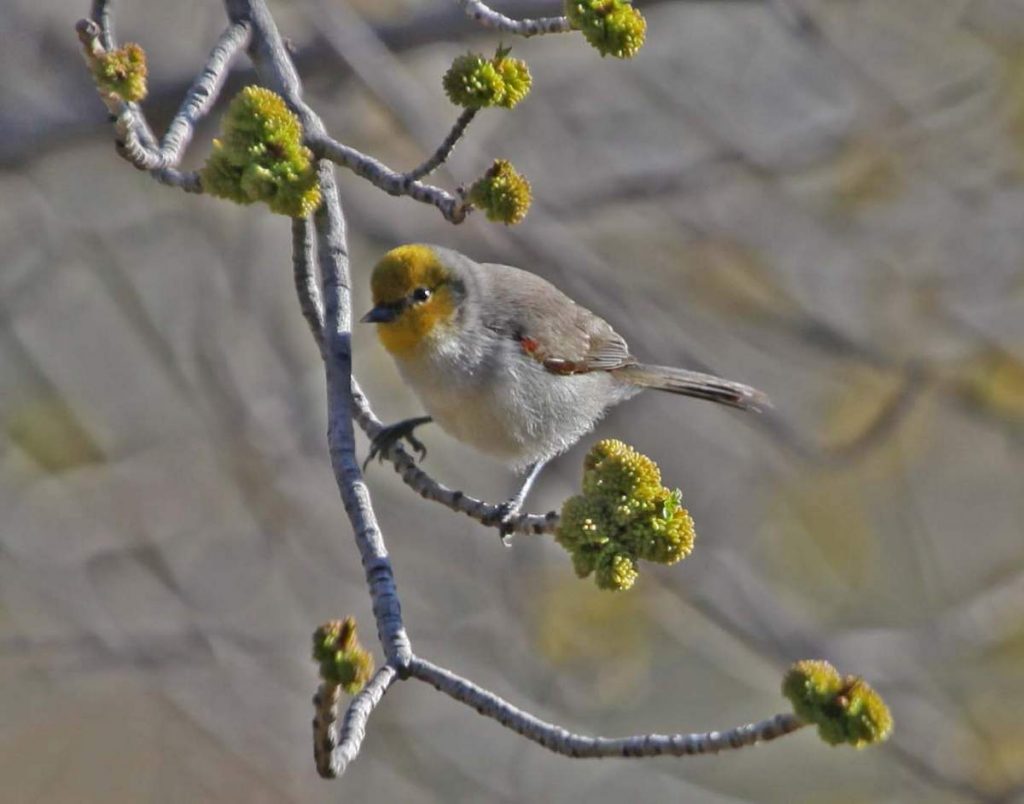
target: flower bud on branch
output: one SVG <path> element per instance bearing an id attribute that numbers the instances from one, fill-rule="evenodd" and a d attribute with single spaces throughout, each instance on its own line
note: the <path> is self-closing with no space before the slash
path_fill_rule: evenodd
<path id="1" fill-rule="evenodd" d="M 578 577 L 586 577 L 594 572 L 598 588 L 615 590 L 628 590 L 637 579 L 639 559 L 669 565 L 686 557 L 692 550 L 695 537 L 693 521 L 681 502 L 681 492 L 670 490 L 661 485 L 660 471 L 653 461 L 620 441 L 611 439 L 599 442 L 589 452 L 584 462 L 583 494 L 571 498 L 565 502 L 555 538 L 571 555 Z"/>
<path id="2" fill-rule="evenodd" d="M 323 624 L 314 632 L 312 657 L 319 665 L 320 676 L 325 681 L 339 686 L 350 695 L 358 693 L 366 684 L 374 670 L 373 656 L 358 642 L 356 624 L 354 618 L 350 616 L 342 620 L 334 620 Z"/>
<path id="3" fill-rule="evenodd" d="M 504 223 L 508 225 L 519 223 L 526 215 L 532 199 L 530 183 L 506 160 L 496 160 L 485 174 L 472 185 L 466 195 L 470 204 L 483 210 L 489 220 Z"/>
<path id="4" fill-rule="evenodd" d="M 279 95 L 264 87 L 250 86 L 241 90 L 232 101 L 224 117 L 222 138 L 214 141 L 212 151 L 201 173 L 204 187 L 210 194 L 242 204 L 249 204 L 260 201 L 266 202 L 273 212 L 293 217 L 306 217 L 320 206 L 321 196 L 311 151 L 303 145 L 303 131 L 299 120 Z"/>
<path id="5" fill-rule="evenodd" d="M 892 717 L 882 697 L 862 679 L 851 675 L 843 676 L 828 662 L 821 660 L 800 660 L 791 667 L 784 679 L 782 687 L 783 694 L 792 702 L 795 714 L 805 721 L 818 726 L 819 736 L 830 745 L 849 744 L 857 748 L 884 741 L 890 736 L 893 726 Z"/>

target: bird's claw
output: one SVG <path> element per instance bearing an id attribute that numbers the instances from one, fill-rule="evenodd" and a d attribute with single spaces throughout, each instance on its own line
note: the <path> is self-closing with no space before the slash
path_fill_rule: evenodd
<path id="1" fill-rule="evenodd" d="M 506 547 L 510 547 L 515 527 L 515 519 L 519 512 L 518 506 L 515 506 L 513 501 L 509 500 L 501 503 L 495 506 L 495 512 L 486 519 L 485 524 L 498 527 L 499 534 L 502 544 Z"/>
<path id="2" fill-rule="evenodd" d="M 367 467 L 374 458 L 383 461 L 388 452 L 398 443 L 403 440 L 407 442 L 411 448 L 418 456 L 418 460 L 422 460 L 427 455 L 427 447 L 414 435 L 414 429 L 433 420 L 429 417 L 418 417 L 405 420 L 383 427 L 371 441 L 370 449 L 362 468 L 365 473 Z"/>

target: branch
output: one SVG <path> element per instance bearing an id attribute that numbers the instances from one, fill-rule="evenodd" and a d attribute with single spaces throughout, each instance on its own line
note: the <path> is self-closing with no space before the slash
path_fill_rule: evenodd
<path id="1" fill-rule="evenodd" d="M 135 159 L 145 159 L 146 152 L 156 149 L 156 139 L 137 104 L 124 101 L 117 95 L 101 90 L 98 94 L 115 123 L 116 139 L 118 153 L 140 169 L 147 169 Z M 112 41 L 112 35 L 93 19 L 81 19 L 76 26 L 76 32 L 81 43 L 83 56 L 91 72 L 99 58 L 109 51 L 103 41 Z M 107 3 L 97 2 L 94 7 L 94 13 L 98 13 L 107 26 L 111 24 Z M 132 150 L 127 150 L 129 140 L 133 145 Z"/>
<path id="2" fill-rule="evenodd" d="M 318 172 L 323 201 L 314 218 L 324 309 L 324 340 L 328 417 L 328 446 L 336 482 L 352 527 L 370 592 L 379 638 L 388 661 L 399 668 L 405 668 L 411 656 L 411 645 L 404 626 L 392 569 L 355 453 L 355 442 L 352 424 L 350 303 L 346 230 L 332 167 L 321 161 Z M 322 136 L 323 122 L 301 99 L 301 84 L 293 63 L 264 0 L 225 0 L 229 18 L 234 22 L 250 22 L 254 35 L 249 50 L 261 81 L 281 94 L 298 113 L 307 132 Z"/>
<path id="3" fill-rule="evenodd" d="M 414 657 L 408 669 L 410 676 L 430 684 L 440 691 L 473 708 L 480 714 L 494 719 L 528 739 L 556 753 L 575 758 L 594 758 L 617 757 L 629 758 L 665 755 L 678 756 L 712 753 L 749 746 L 779 738 L 807 725 L 794 714 L 783 713 L 762 721 L 737 727 L 723 732 L 715 731 L 700 733 L 667 735 L 657 734 L 636 735 L 622 738 L 591 737 L 573 733 L 521 710 L 494 694 L 446 670 L 418 657 Z"/>
<path id="4" fill-rule="evenodd" d="M 474 108 L 467 108 L 460 115 L 447 136 L 434 153 L 420 165 L 404 174 L 408 180 L 417 180 L 429 174 L 446 161 L 463 135 L 466 129 L 475 116 L 478 110 Z"/>
<path id="5" fill-rule="evenodd" d="M 167 186 L 180 189 L 187 193 L 196 194 L 203 194 L 203 189 L 200 174 L 195 171 L 182 171 L 174 167 L 152 169 L 149 174 L 159 182 Z"/>
<path id="6" fill-rule="evenodd" d="M 100 29 L 100 38 L 102 46 L 108 51 L 116 48 L 116 42 L 109 0 L 94 0 L 90 14 L 90 18 L 96 22 Z"/>
<path id="7" fill-rule="evenodd" d="M 422 203 L 430 204 L 438 208 L 445 219 L 454 224 L 461 223 L 465 218 L 470 208 L 462 199 L 440 188 L 417 181 L 388 167 L 378 160 L 335 140 L 325 134 L 307 136 L 307 144 L 317 157 L 327 159 L 354 172 L 388 194 L 396 196 L 407 196 Z"/>
<path id="8" fill-rule="evenodd" d="M 380 668 L 368 683 L 352 700 L 346 710 L 339 730 L 334 727 L 337 720 L 337 707 L 340 694 L 338 685 L 323 681 L 313 698 L 315 711 L 313 723 L 315 764 L 319 775 L 324 778 L 335 778 L 343 773 L 348 765 L 358 754 L 365 735 L 366 725 L 370 715 L 399 674 L 394 666 L 387 664 Z"/>
<path id="9" fill-rule="evenodd" d="M 235 22 L 226 29 L 217 40 L 201 72 L 187 92 L 176 115 L 169 125 L 160 145 L 160 157 L 166 165 L 177 165 L 194 132 L 195 126 L 212 108 L 223 87 L 232 58 L 249 43 L 250 27 L 246 22 Z"/>
<path id="10" fill-rule="evenodd" d="M 160 182 L 195 194 L 203 191 L 197 172 L 182 173 L 176 169 L 193 134 L 195 126 L 212 108 L 223 86 L 231 60 L 248 42 L 250 33 L 248 23 L 240 22 L 230 25 L 219 38 L 201 72 L 186 93 L 159 146 L 138 103 L 127 102 L 116 95 L 104 92 L 99 93 L 110 114 L 114 117 L 118 153 L 139 169 L 148 171 Z M 93 7 L 94 19 L 81 20 L 76 27 L 86 60 L 91 66 L 97 58 L 110 50 L 113 42 L 108 3 L 100 0 Z"/>
<path id="11" fill-rule="evenodd" d="M 308 219 L 292 218 L 292 239 L 293 271 L 296 290 L 301 310 L 320 353 L 324 356 L 324 312 L 317 279 L 313 270 L 313 229 Z"/>
<path id="12" fill-rule="evenodd" d="M 324 300 L 326 373 L 328 404 L 328 445 L 333 469 L 346 511 L 350 519 L 368 583 L 380 640 L 387 659 L 402 669 L 406 666 L 411 656 L 411 645 L 402 621 L 400 603 L 390 562 L 355 452 L 355 439 L 352 424 L 353 412 L 351 362 L 351 345 L 347 251 L 344 224 L 331 165 L 320 164 L 320 183 L 325 202 L 315 217 L 318 256 Z"/>
<path id="13" fill-rule="evenodd" d="M 465 13 L 484 27 L 525 37 L 556 33 L 566 33 L 572 30 L 568 18 L 564 16 L 533 19 L 516 20 L 494 10 L 479 0 L 457 0 L 458 4 L 462 7 Z"/>

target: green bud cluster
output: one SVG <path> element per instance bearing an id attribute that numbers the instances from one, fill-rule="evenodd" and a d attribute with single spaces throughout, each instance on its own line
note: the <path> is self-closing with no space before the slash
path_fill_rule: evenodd
<path id="1" fill-rule="evenodd" d="M 118 96 L 125 101 L 138 102 L 144 99 L 147 93 L 147 69 L 145 53 L 139 44 L 129 43 L 118 49 L 97 55 L 91 62 L 94 79 L 101 90 Z"/>
<path id="2" fill-rule="evenodd" d="M 480 54 L 470 52 L 455 59 L 443 78 L 443 87 L 450 100 L 458 106 L 476 109 L 493 106 L 511 109 L 527 96 L 532 84 L 532 78 L 525 62 L 519 59 L 508 58 L 509 49 L 499 47 L 494 57 L 489 59 Z"/>
<path id="3" fill-rule="evenodd" d="M 582 579 L 594 573 L 597 586 L 602 589 L 625 590 L 632 586 L 638 576 L 638 562 L 642 560 L 671 565 L 686 557 L 692 550 L 695 537 L 693 521 L 682 504 L 681 492 L 662 487 L 660 471 L 654 461 L 620 441 L 611 439 L 601 441 L 592 448 L 585 459 L 582 494 L 569 498 L 563 505 L 560 523 L 555 535 L 556 541 L 570 553 L 576 573 Z"/>
<path id="4" fill-rule="evenodd" d="M 590 44 L 604 56 L 608 54 L 621 59 L 634 57 L 644 43 L 646 30 L 646 20 L 627 0 L 565 0 L 565 13 L 574 29 L 579 29 Z"/>
<path id="5" fill-rule="evenodd" d="M 325 681 L 339 685 L 350 695 L 354 695 L 364 687 L 373 672 L 374 664 L 372 655 L 359 644 L 354 617 L 347 617 L 343 620 L 336 620 L 325 623 L 316 629 L 313 636 L 313 658 L 319 665 L 320 677 Z"/>
<path id="6" fill-rule="evenodd" d="M 231 102 L 222 123 L 222 138 L 213 142 L 213 149 L 201 173 L 204 189 L 215 196 L 229 199 L 241 205 L 265 201 L 273 212 L 293 217 L 306 217 L 320 205 L 321 197 L 311 151 L 302 144 L 303 131 L 299 120 L 279 95 L 263 87 L 249 86 L 242 89 Z"/>
<path id="7" fill-rule="evenodd" d="M 530 184 L 527 179 L 517 172 L 510 162 L 501 159 L 495 161 L 485 174 L 472 185 L 467 194 L 467 200 L 474 206 L 483 210 L 489 220 L 503 223 L 509 225 L 519 223 L 526 215 L 532 199 Z"/>
<path id="8" fill-rule="evenodd" d="M 819 736 L 830 745 L 849 744 L 859 748 L 886 740 L 891 734 L 893 722 L 890 712 L 880 695 L 861 678 L 851 675 L 843 676 L 828 662 L 821 660 L 802 660 L 795 663 L 784 678 L 782 692 L 792 703 L 796 716 L 818 726 Z"/>

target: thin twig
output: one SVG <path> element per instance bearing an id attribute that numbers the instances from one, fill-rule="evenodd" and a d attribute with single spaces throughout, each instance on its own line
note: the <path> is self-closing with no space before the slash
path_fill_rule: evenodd
<path id="1" fill-rule="evenodd" d="M 114 119 L 118 153 L 137 168 L 149 171 L 163 183 L 197 193 L 203 191 L 198 174 L 183 174 L 167 168 L 176 168 L 193 133 L 195 124 L 209 111 L 222 88 L 232 56 L 249 43 L 250 29 L 246 16 L 239 16 L 217 41 L 202 71 L 188 91 L 161 144 L 157 146 L 147 121 L 138 104 L 126 102 L 114 94 L 99 92 Z M 397 172 L 378 160 L 333 139 L 327 134 L 321 121 L 297 95 L 290 100 L 302 118 L 308 144 L 317 156 L 325 158 L 351 170 L 391 195 L 404 196 L 437 207 L 448 222 L 461 223 L 471 208 L 460 197 L 443 189 L 416 180 L 442 163 L 451 152 L 474 114 L 463 113 L 436 153 L 422 165 L 407 174 Z M 91 63 L 105 51 L 103 24 L 90 19 L 79 22 L 78 31 L 86 60 Z M 107 15 L 106 3 L 100 3 L 94 14 Z M 298 77 L 292 65 L 290 69 L 297 83 Z"/>
<path id="2" fill-rule="evenodd" d="M 443 189 L 414 180 L 388 167 L 384 163 L 330 137 L 324 134 L 307 136 L 307 143 L 316 156 L 327 159 L 354 172 L 388 194 L 396 196 L 407 196 L 417 201 L 435 206 L 449 222 L 457 224 L 464 220 L 470 208 L 462 199 Z"/>
<path id="3" fill-rule="evenodd" d="M 319 775 L 324 778 L 335 778 L 343 773 L 348 765 L 358 754 L 364 737 L 369 716 L 379 703 L 386 691 L 399 676 L 398 671 L 388 663 L 379 669 L 367 684 L 350 702 L 342 719 L 340 729 L 336 729 L 338 699 L 340 695 L 338 685 L 323 681 L 313 698 L 315 713 L 313 722 L 315 763 Z"/>
<path id="4" fill-rule="evenodd" d="M 248 44 L 250 33 L 249 25 L 244 22 L 236 22 L 228 27 L 217 40 L 202 70 L 187 92 L 176 115 L 169 125 L 160 145 L 160 156 L 166 166 L 177 166 L 192 137 L 196 123 L 204 117 L 213 106 L 223 87 L 232 58 Z"/>
<path id="5" fill-rule="evenodd" d="M 557 33 L 566 33 L 572 30 L 568 18 L 564 16 L 516 20 L 494 10 L 479 0 L 456 0 L 467 15 L 485 27 L 525 37 L 529 37 L 537 35 Z"/>
<path id="6" fill-rule="evenodd" d="M 446 161 L 463 135 L 466 129 L 475 116 L 478 110 L 474 108 L 467 108 L 460 115 L 447 136 L 434 153 L 420 165 L 404 174 L 407 180 L 416 180 L 428 175 Z"/>
<path id="7" fill-rule="evenodd" d="M 200 173 L 193 171 L 184 171 L 171 167 L 152 170 L 151 174 L 157 181 L 168 186 L 181 189 L 187 193 L 198 194 L 204 193 Z"/>
<path id="8" fill-rule="evenodd" d="M 430 684 L 440 691 L 476 710 L 480 714 L 494 719 L 528 739 L 554 752 L 575 758 L 644 757 L 664 755 L 679 756 L 712 753 L 754 745 L 776 739 L 807 725 L 794 714 L 784 713 L 765 720 L 724 731 L 669 735 L 655 734 L 637 735 L 620 738 L 592 737 L 573 733 L 559 726 L 541 720 L 466 679 L 415 656 L 408 669 L 409 675 Z"/>
<path id="9" fill-rule="evenodd" d="M 109 51 L 116 48 L 116 39 L 113 26 L 113 22 L 109 0 L 93 0 L 92 8 L 90 14 L 90 18 L 95 21 L 100 28 L 100 40 L 105 50 Z"/>
<path id="10" fill-rule="evenodd" d="M 161 143 L 158 145 L 144 114 L 138 104 L 125 101 L 115 94 L 100 91 L 100 96 L 114 120 L 118 153 L 137 168 L 148 171 L 162 183 L 197 194 L 203 190 L 198 174 L 180 172 L 176 168 L 192 136 L 196 123 L 206 115 L 215 102 L 224 83 L 231 58 L 248 43 L 249 29 L 247 22 L 239 22 L 229 26 L 219 38 L 200 74 L 189 88 Z M 108 3 L 98 1 L 93 8 L 94 19 L 81 20 L 77 27 L 85 58 L 91 66 L 97 58 L 110 50 L 106 43 L 114 41 L 108 30 L 111 24 Z"/>
<path id="11" fill-rule="evenodd" d="M 314 250 L 313 245 L 313 228 L 309 219 L 299 218 L 292 218 L 292 248 L 294 281 L 301 310 L 320 353 L 324 355 L 324 316 L 318 281 L 313 269 Z"/>
<path id="12" fill-rule="evenodd" d="M 148 153 L 157 149 L 156 140 L 137 104 L 125 101 L 119 96 L 98 87 L 98 93 L 115 125 L 115 142 L 119 154 L 140 169 L 148 169 L 145 164 Z M 95 19 L 81 19 L 75 27 L 82 47 L 83 56 L 90 70 L 94 69 L 97 59 L 108 51 L 103 42 L 103 29 Z M 101 15 L 108 13 L 106 3 L 98 4 Z"/>

